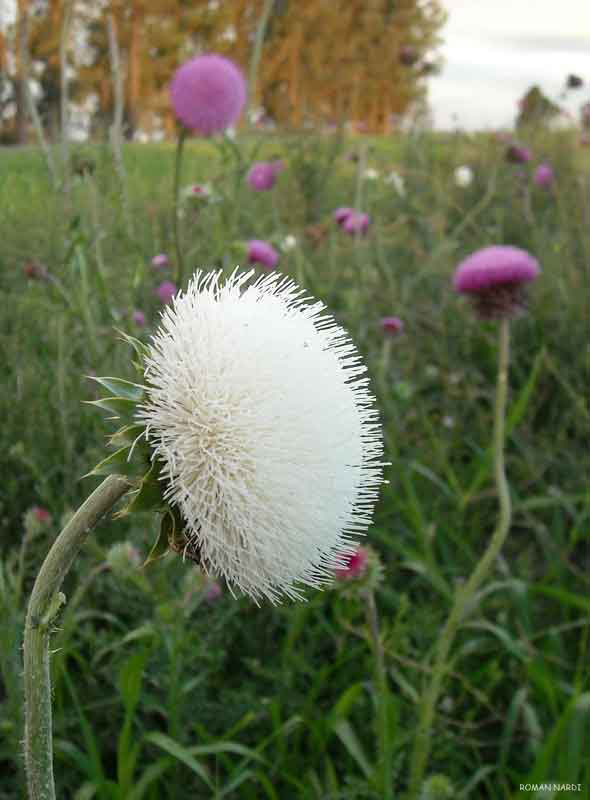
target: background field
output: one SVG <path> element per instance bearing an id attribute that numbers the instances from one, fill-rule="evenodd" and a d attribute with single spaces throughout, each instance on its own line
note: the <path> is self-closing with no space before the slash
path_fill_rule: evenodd
<path id="1" fill-rule="evenodd" d="M 539 258 L 543 272 L 531 293 L 529 313 L 514 323 L 507 460 L 515 516 L 507 545 L 455 645 L 452 672 L 440 703 L 429 772 L 448 778 L 424 797 L 509 798 L 526 781 L 582 782 L 590 792 L 589 582 L 589 412 L 590 182 L 588 154 L 570 133 L 530 133 L 534 162 L 523 167 L 505 162 L 505 144 L 490 134 L 411 134 L 380 139 L 315 135 L 245 136 L 221 146 L 189 142 L 181 183 L 210 182 L 219 199 L 182 218 L 182 243 L 190 268 L 246 266 L 236 242 L 258 237 L 279 244 L 291 233 L 298 246 L 282 254 L 279 266 L 327 304 L 365 355 L 384 425 L 387 459 L 392 462 L 367 542 L 377 551 L 385 569 L 377 600 L 391 694 L 388 750 L 398 792 L 405 786 L 416 708 L 435 638 L 449 610 L 454 585 L 471 571 L 494 526 L 497 506 L 489 456 L 496 357 L 495 326 L 479 322 L 450 286 L 457 261 L 478 247 L 498 243 L 521 246 Z M 139 569 L 157 527 L 149 516 L 110 522 L 98 529 L 65 584 L 68 603 L 53 641 L 57 796 L 88 798 L 379 798 L 374 665 L 361 596 L 352 584 L 309 595 L 308 604 L 258 607 L 225 591 L 213 601 L 201 575 L 171 555 L 146 570 Z M 20 649 L 24 607 L 36 570 L 63 521 L 97 483 L 83 476 L 103 455 L 111 424 L 83 401 L 96 397 L 90 374 L 132 377 L 129 352 L 116 328 L 147 340 L 162 307 L 153 289 L 170 274 L 150 266 L 155 253 L 172 253 L 173 145 L 126 145 L 128 207 L 108 147 L 84 144 L 75 157 L 93 161 L 94 173 L 73 177 L 70 199 L 54 194 L 40 150 L 19 148 L 0 151 L 0 321 L 2 373 L 0 447 L 0 631 L 1 800 L 22 798 Z M 263 157 L 283 157 L 286 167 L 272 191 L 253 193 L 244 179 L 250 164 Z M 372 218 L 365 238 L 348 238 L 330 219 L 337 206 L 361 206 Z M 541 160 L 552 163 L 557 178 L 549 190 L 532 185 L 531 172 Z M 404 334 L 388 339 L 379 321 L 388 314 L 403 318 Z M 453 174 L 458 165 L 470 165 L 475 178 L 467 188 L 456 185 Z M 32 261 L 47 268 L 50 279 L 28 279 L 24 267 Z M 149 324 L 139 329 L 131 320 L 133 310 L 144 310 Z M 33 506 L 48 508 L 52 522 L 34 521 Z M 385 179 L 393 169 L 404 178 L 403 193 Z M 379 171 L 376 180 L 362 177 L 365 166 Z"/>

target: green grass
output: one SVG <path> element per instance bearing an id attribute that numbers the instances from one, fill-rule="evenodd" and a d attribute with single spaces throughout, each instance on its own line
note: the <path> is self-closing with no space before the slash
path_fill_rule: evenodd
<path id="1" fill-rule="evenodd" d="M 182 244 L 190 267 L 221 267 L 230 272 L 242 257 L 235 243 L 254 237 L 279 242 L 290 232 L 300 245 L 281 257 L 280 267 L 325 302 L 350 333 L 366 358 L 384 424 L 388 460 L 392 462 L 368 540 L 380 554 L 385 576 L 376 595 L 389 680 L 386 752 L 397 797 L 404 791 L 417 708 L 437 634 L 449 610 L 454 585 L 472 570 L 495 524 L 496 505 L 489 452 L 496 357 L 495 328 L 479 322 L 451 288 L 451 272 L 463 255 L 490 243 L 515 244 L 536 254 L 544 271 L 531 292 L 529 313 L 513 325 L 507 468 L 515 512 L 508 544 L 454 645 L 452 669 L 438 711 L 428 775 L 444 774 L 454 797 L 499 800 L 516 796 L 519 783 L 548 781 L 585 784 L 575 798 L 590 796 L 588 682 L 590 514 L 589 407 L 590 182 L 586 157 L 567 134 L 531 136 L 536 161 L 550 160 L 558 178 L 550 193 L 534 187 L 503 159 L 503 147 L 492 136 L 430 135 L 368 140 L 368 166 L 404 175 L 404 196 L 382 180 L 361 182 L 362 203 L 373 219 L 369 236 L 355 242 L 336 229 L 330 214 L 339 205 L 355 205 L 358 194 L 357 165 L 344 157 L 361 142 L 309 135 L 242 139 L 238 153 L 191 141 L 186 150 L 182 184 L 211 181 L 222 200 L 182 219 Z M 226 593 L 212 605 L 205 601 L 199 575 L 171 555 L 142 572 L 107 555 L 113 543 L 128 539 L 145 555 L 155 534 L 155 520 L 142 516 L 101 526 L 63 587 L 69 600 L 53 640 L 57 796 L 106 800 L 135 798 L 354 799 L 382 797 L 379 695 L 361 595 L 339 589 L 309 594 L 309 604 L 262 609 Z M 110 424 L 82 400 L 94 399 L 90 374 L 132 377 L 128 347 L 117 338 L 116 327 L 146 339 L 157 322 L 159 304 L 153 290 L 164 276 L 149 265 L 154 253 L 173 253 L 171 212 L 174 147 L 166 144 L 125 147 L 132 230 L 125 223 L 122 190 L 108 150 L 98 144 L 79 147 L 96 162 L 94 177 L 74 180 L 69 205 L 53 193 L 42 156 L 36 149 L 3 150 L 0 178 L 0 327 L 3 382 L 0 398 L 0 550 L 1 674 L 0 799 L 21 798 L 20 649 L 24 608 L 34 575 L 62 519 L 87 496 L 97 479 L 80 479 L 103 455 Z M 252 193 L 243 178 L 253 158 L 283 156 L 287 167 L 272 192 Z M 386 344 L 378 321 L 390 313 L 404 318 L 405 333 Z M 26 280 L 22 267 L 30 259 L 46 265 L 53 282 Z M 472 166 L 476 179 L 464 190 L 454 185 L 451 172 L 460 163 Z M 36 527 L 24 513 L 34 504 L 48 507 L 55 523 Z M 144 309 L 150 324 L 139 332 L 130 319 L 132 309 Z M 319 242 L 305 234 L 306 227 L 322 225 Z"/>

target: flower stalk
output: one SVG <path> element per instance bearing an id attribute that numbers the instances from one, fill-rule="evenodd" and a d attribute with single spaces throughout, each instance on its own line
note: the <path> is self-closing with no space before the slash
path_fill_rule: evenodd
<path id="1" fill-rule="evenodd" d="M 118 475 L 110 475 L 88 498 L 64 528 L 52 546 L 37 576 L 30 599 L 25 624 L 24 647 L 25 729 L 25 760 L 29 800 L 56 800 L 53 772 L 52 721 L 49 646 L 52 623 L 60 608 L 65 602 L 65 597 L 60 590 L 62 583 L 80 549 L 91 531 L 99 521 L 129 489 L 129 481 Z"/>
<path id="2" fill-rule="evenodd" d="M 177 263 L 176 274 L 176 284 L 179 289 L 182 288 L 182 283 L 184 275 L 184 265 L 180 241 L 179 224 L 180 179 L 182 156 L 184 145 L 188 131 L 183 125 L 179 132 L 175 158 L 173 212 L 174 216 L 173 221 L 173 229 Z"/>
<path id="3" fill-rule="evenodd" d="M 435 659 L 430 683 L 422 699 L 418 727 L 410 767 L 409 800 L 416 800 L 419 796 L 430 751 L 432 729 L 436 706 L 444 677 L 448 668 L 448 658 L 456 633 L 478 589 L 488 574 L 508 535 L 511 518 L 511 502 L 505 471 L 504 453 L 506 406 L 508 385 L 509 343 L 509 318 L 503 317 L 499 324 L 499 352 L 494 424 L 494 458 L 495 480 L 499 501 L 499 514 L 497 524 L 487 548 L 467 582 L 457 589 L 451 612 L 437 642 Z"/>

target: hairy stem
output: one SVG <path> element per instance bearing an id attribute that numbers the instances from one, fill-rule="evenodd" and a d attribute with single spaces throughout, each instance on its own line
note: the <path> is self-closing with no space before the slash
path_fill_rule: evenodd
<path id="1" fill-rule="evenodd" d="M 494 420 L 494 451 L 495 479 L 500 508 L 496 527 L 486 550 L 466 583 L 457 589 L 454 602 L 449 616 L 437 642 L 435 660 L 430 683 L 422 698 L 418 728 L 410 765 L 409 800 L 415 800 L 419 795 L 430 751 L 431 736 L 436 706 L 444 678 L 448 668 L 448 657 L 455 635 L 464 616 L 470 605 L 477 590 L 487 576 L 505 541 L 510 528 L 511 508 L 509 489 L 505 473 L 504 450 L 506 405 L 508 382 L 509 340 L 509 322 L 507 318 L 500 320 L 499 337 L 499 357 Z"/>
<path id="2" fill-rule="evenodd" d="M 89 533 L 103 516 L 107 513 L 129 488 L 129 482 L 121 476 L 111 475 L 89 496 L 54 542 L 37 576 L 30 599 L 25 624 L 24 647 L 25 729 L 25 761 L 29 800 L 56 800 L 53 773 L 52 722 L 49 650 L 50 631 L 52 622 L 66 598 L 60 591 L 63 580 Z"/>
<path id="3" fill-rule="evenodd" d="M 182 154 L 185 140 L 187 135 L 187 130 L 183 127 L 181 127 L 178 137 L 175 159 L 173 211 L 174 216 L 173 221 L 173 228 L 177 262 L 176 279 L 177 288 L 181 290 L 184 277 L 184 265 L 180 241 L 179 224 L 179 204 L 180 182 Z"/>

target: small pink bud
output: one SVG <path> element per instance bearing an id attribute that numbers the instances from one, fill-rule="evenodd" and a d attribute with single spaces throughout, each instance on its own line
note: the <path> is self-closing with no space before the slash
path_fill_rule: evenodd
<path id="1" fill-rule="evenodd" d="M 50 524 L 52 517 L 49 511 L 43 507 L 35 506 L 31 509 L 37 521 L 43 524 Z"/>
<path id="2" fill-rule="evenodd" d="M 152 265 L 155 269 L 159 269 L 166 268 L 169 264 L 169 260 L 167 255 L 163 253 L 156 255 L 152 258 Z"/>
<path id="3" fill-rule="evenodd" d="M 346 564 L 343 568 L 339 568 L 335 570 L 336 577 L 340 580 L 348 580 L 357 578 L 363 575 L 367 567 L 368 561 L 368 551 L 363 547 L 361 545 L 355 553 L 347 557 Z"/>
<path id="4" fill-rule="evenodd" d="M 132 314 L 132 319 L 135 324 L 139 327 L 143 327 L 146 322 L 146 318 L 144 313 L 140 310 L 135 310 Z"/>
<path id="5" fill-rule="evenodd" d="M 175 284 L 170 281 L 164 281 L 159 285 L 155 291 L 160 300 L 164 304 L 168 304 L 172 299 L 177 292 L 177 288 Z"/>
<path id="6" fill-rule="evenodd" d="M 396 335 L 402 332 L 404 326 L 403 322 L 399 317 L 393 316 L 389 316 L 383 318 L 381 322 L 383 330 L 389 334 Z"/>

